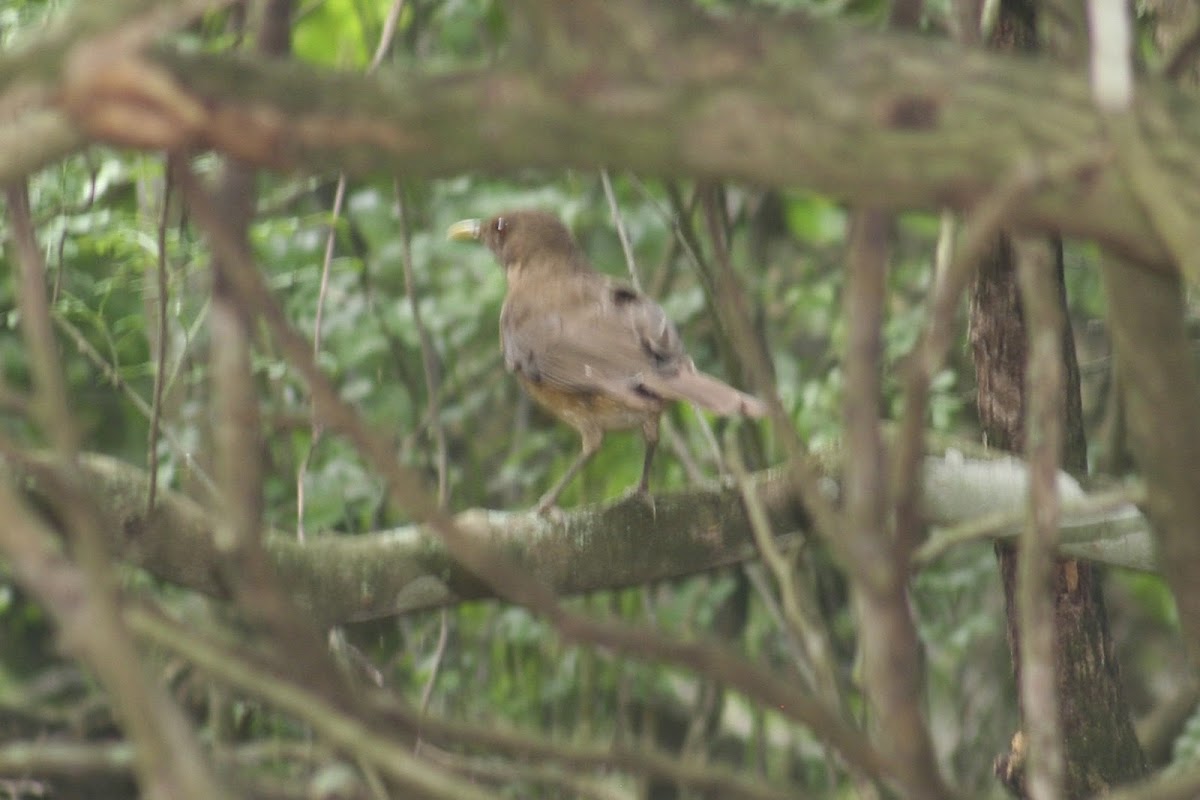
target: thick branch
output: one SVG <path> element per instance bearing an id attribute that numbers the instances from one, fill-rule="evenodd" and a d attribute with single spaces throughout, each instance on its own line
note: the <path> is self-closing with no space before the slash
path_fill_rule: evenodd
<path id="1" fill-rule="evenodd" d="M 115 0 L 105 3 L 84 3 L 59 18 L 47 31 L 7 53 L 0 54 L 0 180 L 5 183 L 33 172 L 62 158 L 83 147 L 86 142 L 82 133 L 59 111 L 48 108 L 56 84 L 64 78 L 64 71 L 87 69 L 77 62 L 94 62 L 98 58 L 112 58 L 137 49 L 157 36 L 212 8 L 227 4 L 229 0 Z M 75 59 L 77 63 L 67 67 L 68 58 Z"/>
<path id="2" fill-rule="evenodd" d="M 766 23 L 663 14 L 613 0 L 580 0 L 571 14 L 618 17 L 640 36 L 604 40 L 605 25 L 578 25 L 559 32 L 572 46 L 548 46 L 523 64 L 439 77 L 408 71 L 365 77 L 201 53 L 160 52 L 143 61 L 123 61 L 74 78 L 64 103 L 94 137 L 144 147 L 212 147 L 262 166 L 445 175 L 471 170 L 616 166 L 647 174 L 734 178 L 766 185 L 805 185 L 855 202 L 888 208 L 968 207 L 1033 164 L 1078 160 L 1082 151 L 1096 151 L 1096 159 L 1014 209 L 1014 226 L 1093 238 L 1139 261 L 1164 265 L 1170 260 L 1115 167 L 1102 157 L 1104 133 L 1084 76 L 1035 59 L 971 52 L 924 38 L 778 21 Z M 1151 121 L 1145 141 L 1165 171 L 1191 176 L 1200 146 L 1200 111 L 1173 88 L 1147 81 L 1137 93 Z M 1200 180 L 1180 180 L 1177 199 L 1186 212 L 1200 217 Z"/>
<path id="3" fill-rule="evenodd" d="M 757 556 L 752 532 L 736 489 L 694 491 L 656 496 L 653 513 L 641 502 L 592 507 L 566 513 L 561 527 L 532 514 L 474 510 L 457 515 L 456 523 L 482 545 L 495 546 L 560 595 L 641 584 L 693 573 Z M 268 537 L 265 543 L 283 582 L 322 624 L 374 618 L 494 595 L 486 586 L 452 559 L 438 539 L 416 526 L 356 536 L 311 536 L 304 545 L 285 533 Z M 93 455 L 80 460 L 81 480 L 93 487 L 114 525 L 109 543 L 119 557 L 167 581 L 224 599 L 229 593 L 221 574 L 221 555 L 213 541 L 214 520 L 201 507 L 174 492 L 163 492 L 150 514 L 145 509 L 146 473 L 114 458 Z M 930 559 L 949 545 L 990 536 L 1014 536 L 1022 521 L 1026 488 L 1024 467 L 1016 460 L 970 461 L 954 457 L 926 460 L 926 514 L 934 524 L 949 525 L 991 513 L 991 524 L 947 541 L 937 537 L 930 541 Z M 1064 475 L 1063 551 L 1136 569 L 1150 569 L 1153 562 L 1146 522 L 1128 503 L 1078 513 L 1084 495 Z M 788 476 L 776 469 L 755 475 L 755 484 L 776 532 L 804 532 L 808 527 Z M 0 473 L 32 493 L 45 505 L 39 473 L 53 468 L 42 462 L 23 466 L 0 462 Z"/>
<path id="4" fill-rule="evenodd" d="M 1147 512 L 1157 525 L 1165 575 L 1173 591 L 1180 622 L 1193 666 L 1200 665 L 1200 589 L 1196 582 L 1196 565 L 1200 563 L 1200 539 L 1196 535 L 1196 522 L 1200 517 L 1200 428 L 1194 412 L 1200 402 L 1200 386 L 1185 325 L 1184 288 L 1179 278 L 1148 274 L 1115 257 L 1105 257 L 1101 265 L 1110 312 L 1113 343 L 1120 370 L 1121 388 L 1128 410 L 1130 443 L 1147 484 Z"/>

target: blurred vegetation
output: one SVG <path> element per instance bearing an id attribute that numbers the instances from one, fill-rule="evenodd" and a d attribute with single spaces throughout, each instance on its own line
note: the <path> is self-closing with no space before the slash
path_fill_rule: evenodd
<path id="1" fill-rule="evenodd" d="M 600 269 L 625 276 L 626 264 L 598 173 L 530 173 L 500 176 L 477 174 L 430 182 L 383 175 L 348 182 L 343 213 L 331 216 L 337 176 L 261 175 L 259 212 L 250 229 L 260 264 L 294 322 L 311 336 L 321 307 L 320 363 L 373 423 L 393 432 L 395 450 L 435 486 L 444 445 L 450 509 L 527 507 L 576 455 L 577 434 L 534 408 L 503 369 L 496 336 L 504 279 L 487 250 L 445 241 L 449 223 L 517 207 L 551 208 L 565 219 Z M 33 178 L 31 192 L 35 219 L 52 280 L 53 306 L 73 407 L 86 433 L 86 448 L 148 465 L 149 422 L 129 397 L 152 398 L 158 332 L 153 311 L 160 262 L 167 278 L 164 426 L 170 434 L 154 442 L 162 484 L 205 499 L 194 472 L 209 465 L 207 252 L 172 201 L 164 215 L 164 163 L 156 156 L 93 148 Z M 497 719 L 565 739 L 627 735 L 661 708 L 687 719 L 698 713 L 694 680 L 673 670 L 562 644 L 546 625 L 521 610 L 495 603 L 476 603 L 352 627 L 345 632 L 390 685 L 417 701 L 436 671 L 429 709 L 473 722 Z M 726 186 L 734 260 L 770 352 L 784 405 L 804 438 L 816 447 L 838 438 L 843 324 L 840 302 L 848 211 L 820 195 Z M 943 758 L 971 797 L 995 793 L 989 764 L 1015 727 L 1015 706 L 999 587 L 990 547 L 964 548 L 917 577 L 914 594 L 928 660 L 930 712 Z M 333 435 L 314 435 L 307 392 L 298 378 L 265 343 L 255 363 L 268 442 L 267 519 L 273 528 L 319 536 L 348 536 L 405 522 L 349 444 Z M 729 376 L 720 356 L 722 334 L 692 259 L 675 226 L 704 230 L 691 201 L 696 187 L 615 173 L 615 194 L 645 288 L 665 306 L 702 369 Z M 735 570 L 573 600 L 596 613 L 651 620 L 669 633 L 720 632 L 763 661 L 786 658 L 771 611 L 751 592 L 743 624 L 730 631 L 721 622 L 745 579 Z M 390 59 L 439 69 L 488 63 L 505 49 L 505 5 L 494 0 L 415 0 L 404 5 Z M 0 578 L 0 704 L 23 703 L 33 685 L 74 714 L 94 699 L 87 680 L 60 658 L 41 611 L 5 576 Z M 1177 664 L 1138 656 L 1168 649 L 1174 635 L 1172 602 L 1157 578 L 1114 575 L 1110 603 L 1132 700 L 1144 712 L 1178 682 Z M 923 324 L 939 220 L 926 214 L 902 217 L 892 263 L 886 332 L 886 415 L 899 412 L 899 367 Z M 392 0 L 325 0 L 300 4 L 293 33 L 296 58 L 349 70 L 367 67 Z M 721 736 L 744 743 L 744 758 L 776 778 L 790 773 L 818 794 L 827 787 L 824 754 L 803 732 L 727 699 Z M 1072 317 L 1079 343 L 1089 423 L 1101 423 L 1110 373 L 1101 294 L 1090 248 L 1071 245 L 1067 271 Z M 637 480 L 642 454 L 637 436 L 617 434 L 561 498 L 565 506 L 615 497 Z M 975 437 L 972 372 L 965 346 L 933 384 L 932 428 Z M 0 362 L 7 383 L 26 386 L 29 367 L 16 329 L 12 253 L 0 260 Z M 705 0 L 714 11 L 805 12 L 875 19 L 881 4 L 816 0 Z M 0 40 L 7 46 L 35 33 L 65 1 L 0 2 Z M 832 577 L 821 587 L 843 670 L 854 677 L 854 633 L 840 582 Z M 680 443 L 711 478 L 720 470 L 694 412 L 680 407 L 669 414 Z M 249 700 L 238 707 L 247 736 L 303 737 Z M 655 492 L 683 487 L 689 480 L 678 458 L 666 447 L 652 475 Z M 217 15 L 189 34 L 211 48 L 236 47 L 227 15 Z M 20 416 L 0 416 L 5 436 L 29 445 L 39 441 Z M 1175 757 L 1195 760 L 1200 725 L 1193 719 Z M 426 386 L 421 336 L 432 345 L 434 387 Z M 403 272 L 407 257 L 415 280 L 410 301 Z M 767 440 L 764 466 L 783 457 Z M 196 167 L 211 175 L 217 162 L 205 156 Z M 130 585 L 149 588 L 146 578 L 129 575 Z M 517 786 L 512 797 L 544 796 Z M 931 3 L 929 26 L 943 25 Z"/>

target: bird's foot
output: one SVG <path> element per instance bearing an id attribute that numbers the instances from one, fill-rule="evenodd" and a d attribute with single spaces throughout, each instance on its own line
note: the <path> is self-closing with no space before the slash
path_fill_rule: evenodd
<path id="1" fill-rule="evenodd" d="M 650 512 L 652 518 L 656 519 L 656 503 L 654 498 L 645 486 L 638 485 L 627 491 L 625 495 L 621 498 L 620 503 L 632 502 L 636 501 L 642 503 Z"/>
<path id="2" fill-rule="evenodd" d="M 563 510 L 556 505 L 556 498 L 552 497 L 543 497 L 534 507 L 533 511 L 539 516 L 550 522 L 557 524 L 561 524 L 565 518 Z"/>

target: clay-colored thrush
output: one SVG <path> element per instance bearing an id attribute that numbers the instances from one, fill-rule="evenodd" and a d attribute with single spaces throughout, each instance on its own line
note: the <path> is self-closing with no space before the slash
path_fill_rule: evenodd
<path id="1" fill-rule="evenodd" d="M 605 431 L 640 427 L 646 444 L 643 468 L 637 491 L 646 492 L 651 463 L 659 437 L 659 419 L 668 401 L 684 400 L 722 415 L 763 416 L 763 402 L 697 370 L 683 348 L 676 330 L 659 305 L 631 288 L 595 271 L 565 226 L 553 214 L 523 209 L 484 220 L 464 220 L 449 227 L 449 239 L 479 240 L 490 248 L 506 272 L 507 292 L 500 318 L 501 345 L 505 364 L 535 400 L 581 433 L 583 451 L 563 476 L 537 503 L 539 513 L 550 510 L 561 492 L 600 447 Z"/>

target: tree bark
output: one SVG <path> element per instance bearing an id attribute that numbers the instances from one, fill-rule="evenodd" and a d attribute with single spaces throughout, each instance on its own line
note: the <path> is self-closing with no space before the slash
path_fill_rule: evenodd
<path id="1" fill-rule="evenodd" d="M 530 513 L 472 509 L 456 514 L 456 521 L 481 548 L 496 548 L 521 564 L 532 577 L 563 595 L 625 587 L 692 574 L 757 557 L 754 536 L 736 488 L 656 494 L 653 513 L 643 502 L 609 503 L 566 511 L 559 526 Z M 316 533 L 304 544 L 289 534 L 270 532 L 263 543 L 282 580 L 318 625 L 379 618 L 494 596 L 485 584 L 454 560 L 438 537 L 416 525 L 350 537 Z M 167 582 L 220 599 L 230 600 L 230 586 L 222 577 L 224 554 L 214 544 L 215 519 L 188 497 L 164 489 L 150 514 L 145 503 L 149 480 L 144 471 L 108 456 L 85 455 L 72 467 L 114 524 L 105 529 L 113 556 Z M 952 527 L 985 515 L 1005 514 L 1017 523 L 1026 485 L 1024 467 L 1014 460 L 968 460 L 956 455 L 925 459 L 923 510 L 929 525 Z M 1061 544 L 1061 551 L 1145 571 L 1153 567 L 1150 535 L 1144 517 L 1121 510 L 1116 524 L 1096 520 L 1096 510 L 1090 509 L 1087 526 L 1064 525 L 1072 536 Z M 789 474 L 769 469 L 752 476 L 774 531 L 805 533 L 810 526 Z M 45 485 L 61 467 L 35 458 L 21 463 L 0 459 L 0 481 L 20 487 L 32 504 L 53 518 L 59 514 Z M 914 554 L 918 568 L 964 540 L 959 536 L 933 537 Z M 973 538 L 1014 536 L 1015 527 L 1001 526 L 973 534 Z M 836 465 L 822 474 L 836 481 Z"/>
<path id="2" fill-rule="evenodd" d="M 0 58 L 0 100 L 31 84 L 95 139 L 148 148 L 181 149 L 213 148 L 262 167 L 433 175 L 539 167 L 625 167 L 646 175 L 739 179 L 766 186 L 806 186 L 852 202 L 884 208 L 968 208 L 1030 168 L 1049 172 L 1046 183 L 1014 212 L 1015 227 L 1093 238 L 1136 260 L 1170 269 L 1171 259 L 1103 148 L 1103 122 L 1092 105 L 1085 74 L 1043 61 L 981 53 L 907 34 L 880 35 L 807 21 L 712 19 L 683 4 L 644 4 L 612 0 L 579 0 L 560 12 L 601 20 L 594 25 L 573 24 L 545 11 L 540 34 L 495 68 L 441 76 L 401 69 L 369 77 L 215 54 L 158 51 L 74 69 L 69 44 L 28 63 L 21 53 Z M 1145 139 L 1165 170 L 1193 178 L 1200 137 L 1197 108 L 1178 89 L 1146 79 L 1136 89 L 1148 123 Z M 1193 216 L 1200 215 L 1200 180 L 1179 180 L 1177 201 Z"/>
<path id="3" fill-rule="evenodd" d="M 1102 591 L 1102 574 L 1096 565 L 1076 559 L 1059 559 L 1054 572 L 1053 621 L 1056 634 L 1054 671 L 1061 731 L 1065 741 L 1066 771 L 1063 789 L 1067 798 L 1087 797 L 1144 775 L 1147 768 L 1123 693 Z M 982 263 L 971 301 L 971 337 L 978 380 L 977 406 L 984 434 L 991 445 L 1018 453 L 1026 452 L 1026 374 L 1028 339 L 1015 267 L 1018 254 L 1008 234 L 1002 234 L 993 255 Z M 1028 0 L 1003 0 L 992 45 L 1005 52 L 1034 52 L 1043 47 L 1061 63 L 1078 66 L 1081 56 L 1080 43 L 1086 41 L 1086 25 L 1077 17 L 1082 7 L 1075 4 L 1041 7 Z M 1068 315 L 1061 237 L 1051 240 L 1059 305 L 1066 320 L 1061 343 L 1065 379 L 1062 415 L 1062 467 L 1079 476 L 1087 472 L 1087 446 L 1081 402 L 1079 369 Z M 1020 674 L 1020 645 L 1016 596 L 1018 561 L 1015 545 L 1005 541 L 996 547 L 1005 598 L 1007 631 L 1015 671 Z M 1016 734 L 1011 751 L 996 760 L 997 775 L 1017 796 L 1026 797 L 1021 733 Z"/>
<path id="4" fill-rule="evenodd" d="M 1067 758 L 1066 797 L 1082 798 L 1144 775 L 1146 768 L 1123 694 L 1104 603 L 1099 568 L 1079 559 L 1060 559 L 1055 579 L 1056 677 Z M 1010 238 L 1001 236 L 992 254 L 981 265 L 971 298 L 970 333 L 978 384 L 977 407 L 986 443 L 993 447 L 1020 453 L 1025 449 L 1025 382 L 1027 342 Z M 1062 343 L 1066 369 L 1064 468 L 1078 472 L 1086 471 L 1086 451 L 1074 345 L 1068 330 Z M 1008 636 L 1014 665 L 1019 663 L 1019 641 L 1015 603 L 1017 557 L 1014 545 L 1007 542 L 996 545 L 1005 597 Z M 1018 733 L 1011 752 L 997 758 L 997 774 L 1016 796 L 1024 798 L 1023 737 Z M 1066 309 L 1060 244 L 1056 271 L 1061 301 Z"/>

